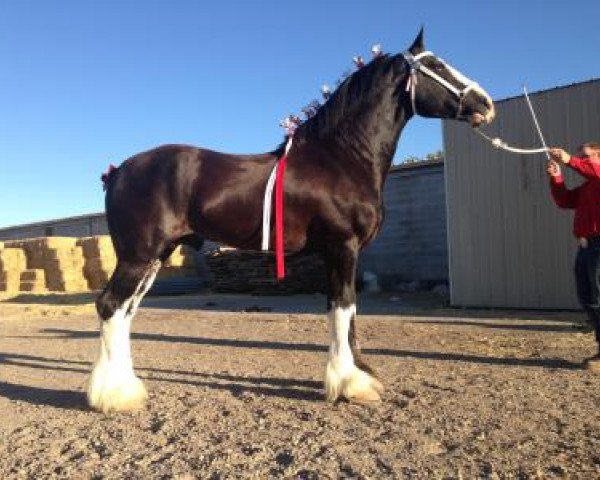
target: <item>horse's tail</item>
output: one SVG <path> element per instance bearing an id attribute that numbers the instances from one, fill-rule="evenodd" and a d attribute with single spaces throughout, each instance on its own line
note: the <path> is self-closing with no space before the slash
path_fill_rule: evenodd
<path id="1" fill-rule="evenodd" d="M 117 171 L 118 171 L 118 167 L 116 167 L 112 164 L 109 164 L 109 167 L 108 167 L 106 172 L 101 175 L 101 180 L 103 184 L 103 190 L 107 190 L 108 185 L 111 180 L 114 176 Z"/>

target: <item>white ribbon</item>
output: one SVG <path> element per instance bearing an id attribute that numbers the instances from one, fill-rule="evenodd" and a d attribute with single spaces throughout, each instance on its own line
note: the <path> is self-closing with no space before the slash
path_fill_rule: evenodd
<path id="1" fill-rule="evenodd" d="M 269 251 L 272 204 L 273 193 L 274 185 L 275 187 L 276 172 L 279 161 L 279 158 L 275 163 L 267 182 L 264 195 L 263 206 L 262 242 L 261 247 L 262 251 Z M 293 136 L 290 135 L 284 151 L 283 156 L 287 156 L 292 145 Z"/>

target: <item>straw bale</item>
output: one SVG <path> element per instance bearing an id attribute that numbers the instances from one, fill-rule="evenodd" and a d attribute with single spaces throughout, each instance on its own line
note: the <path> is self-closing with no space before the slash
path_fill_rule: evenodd
<path id="1" fill-rule="evenodd" d="M 45 274 L 43 270 L 37 269 L 27 269 L 21 273 L 20 278 L 19 290 L 27 292 L 39 292 L 46 291 L 46 285 Z"/>
<path id="2" fill-rule="evenodd" d="M 102 256 L 86 258 L 83 270 L 83 274 L 87 282 L 90 289 L 95 290 L 102 288 L 105 286 L 116 266 L 116 257 L 113 255 L 108 256 L 104 255 Z"/>
<path id="3" fill-rule="evenodd" d="M 83 249 L 83 254 L 85 258 L 91 258 L 103 256 L 114 256 L 114 250 L 110 236 L 106 235 L 99 235 L 101 236 L 86 237 L 82 238 L 77 241 L 77 245 Z"/>
<path id="4" fill-rule="evenodd" d="M 179 246 L 170 256 L 164 263 L 164 266 L 171 267 L 194 267 L 194 251 L 184 246 Z"/>
<path id="5" fill-rule="evenodd" d="M 31 269 L 23 271 L 20 275 L 20 279 L 23 281 L 40 281 L 41 279 L 42 283 L 45 279 L 44 271 L 42 270 Z"/>
<path id="6" fill-rule="evenodd" d="M 0 292 L 4 292 L 11 293 L 18 292 L 18 288 L 19 284 L 17 282 L 16 286 L 12 284 L 0 281 Z"/>
<path id="7" fill-rule="evenodd" d="M 163 266 L 159 272 L 157 276 L 160 279 L 182 277 L 192 277 L 196 276 L 196 272 L 194 268 L 180 267 L 175 267 Z"/>
<path id="8" fill-rule="evenodd" d="M 7 291 L 11 292 L 14 291 L 18 291 L 20 282 L 20 273 L 16 272 L 12 272 L 0 271 L 0 291 Z"/>
<path id="9" fill-rule="evenodd" d="M 20 248 L 24 248 L 32 252 L 50 249 L 69 248 L 75 247 L 77 239 L 73 237 L 39 237 L 28 239 L 11 241 L 7 242 L 8 246 L 14 246 Z"/>
<path id="10" fill-rule="evenodd" d="M 117 261 L 115 257 L 100 256 L 102 257 L 90 257 L 85 259 L 84 268 L 85 271 L 104 270 L 109 270 L 112 272 L 116 266 Z"/>
<path id="11" fill-rule="evenodd" d="M 25 253 L 22 249 L 18 248 L 7 248 L 0 251 L 0 270 L 23 270 L 26 268 L 27 264 Z"/>
<path id="12" fill-rule="evenodd" d="M 41 256 L 40 257 L 44 260 L 48 260 L 69 261 L 73 259 L 79 259 L 83 264 L 83 251 L 81 247 L 73 247 L 75 248 L 55 249 L 49 249 L 41 252 Z"/>

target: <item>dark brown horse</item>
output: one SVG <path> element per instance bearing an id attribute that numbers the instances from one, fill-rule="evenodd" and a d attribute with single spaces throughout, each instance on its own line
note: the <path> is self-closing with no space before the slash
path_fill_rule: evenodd
<path id="1" fill-rule="evenodd" d="M 474 125 L 490 122 L 494 115 L 493 102 L 482 89 L 424 48 L 422 30 L 408 51 L 397 55 L 380 55 L 346 79 L 314 116 L 296 129 L 288 159 L 285 181 L 285 252 L 313 251 L 321 255 L 326 265 L 329 287 L 327 307 L 331 342 L 325 376 L 326 399 L 332 401 L 342 398 L 358 402 L 378 400 L 383 387 L 360 355 L 354 326 L 356 311 L 355 275 L 359 251 L 378 233 L 383 220 L 383 187 L 403 127 L 413 115 L 468 121 Z M 142 298 L 150 287 L 161 265 L 179 244 L 199 247 L 205 239 L 245 249 L 259 249 L 261 242 L 263 194 L 271 170 L 283 151 L 283 145 L 270 153 L 254 155 L 230 155 L 188 146 L 174 145 L 164 146 L 133 156 L 106 177 L 106 214 L 118 261 L 116 269 L 96 303 L 101 322 L 101 351 L 89 384 L 88 397 L 91 406 L 102 411 L 131 409 L 143 404 L 147 394 L 143 384 L 134 374 L 129 341 L 131 321 Z"/>

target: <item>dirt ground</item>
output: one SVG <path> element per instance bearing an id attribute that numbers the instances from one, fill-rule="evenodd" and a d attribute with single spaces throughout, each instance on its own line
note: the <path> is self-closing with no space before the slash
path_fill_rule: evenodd
<path id="1" fill-rule="evenodd" d="M 146 409 L 134 413 L 105 415 L 86 408 L 84 389 L 98 346 L 97 323 L 90 297 L 26 297 L 0 303 L 0 478 L 13 478 L 289 478 L 600 478 L 600 376 L 581 369 L 581 361 L 595 352 L 592 335 L 575 328 L 579 315 L 572 312 L 517 312 L 444 309 L 434 301 L 416 297 L 364 296 L 359 304 L 358 334 L 367 358 L 378 371 L 387 388 L 382 402 L 375 405 L 329 404 L 323 401 L 322 382 L 328 344 L 322 296 L 274 297 L 199 296 L 148 300 L 133 323 L 134 366 L 151 394 Z"/>

